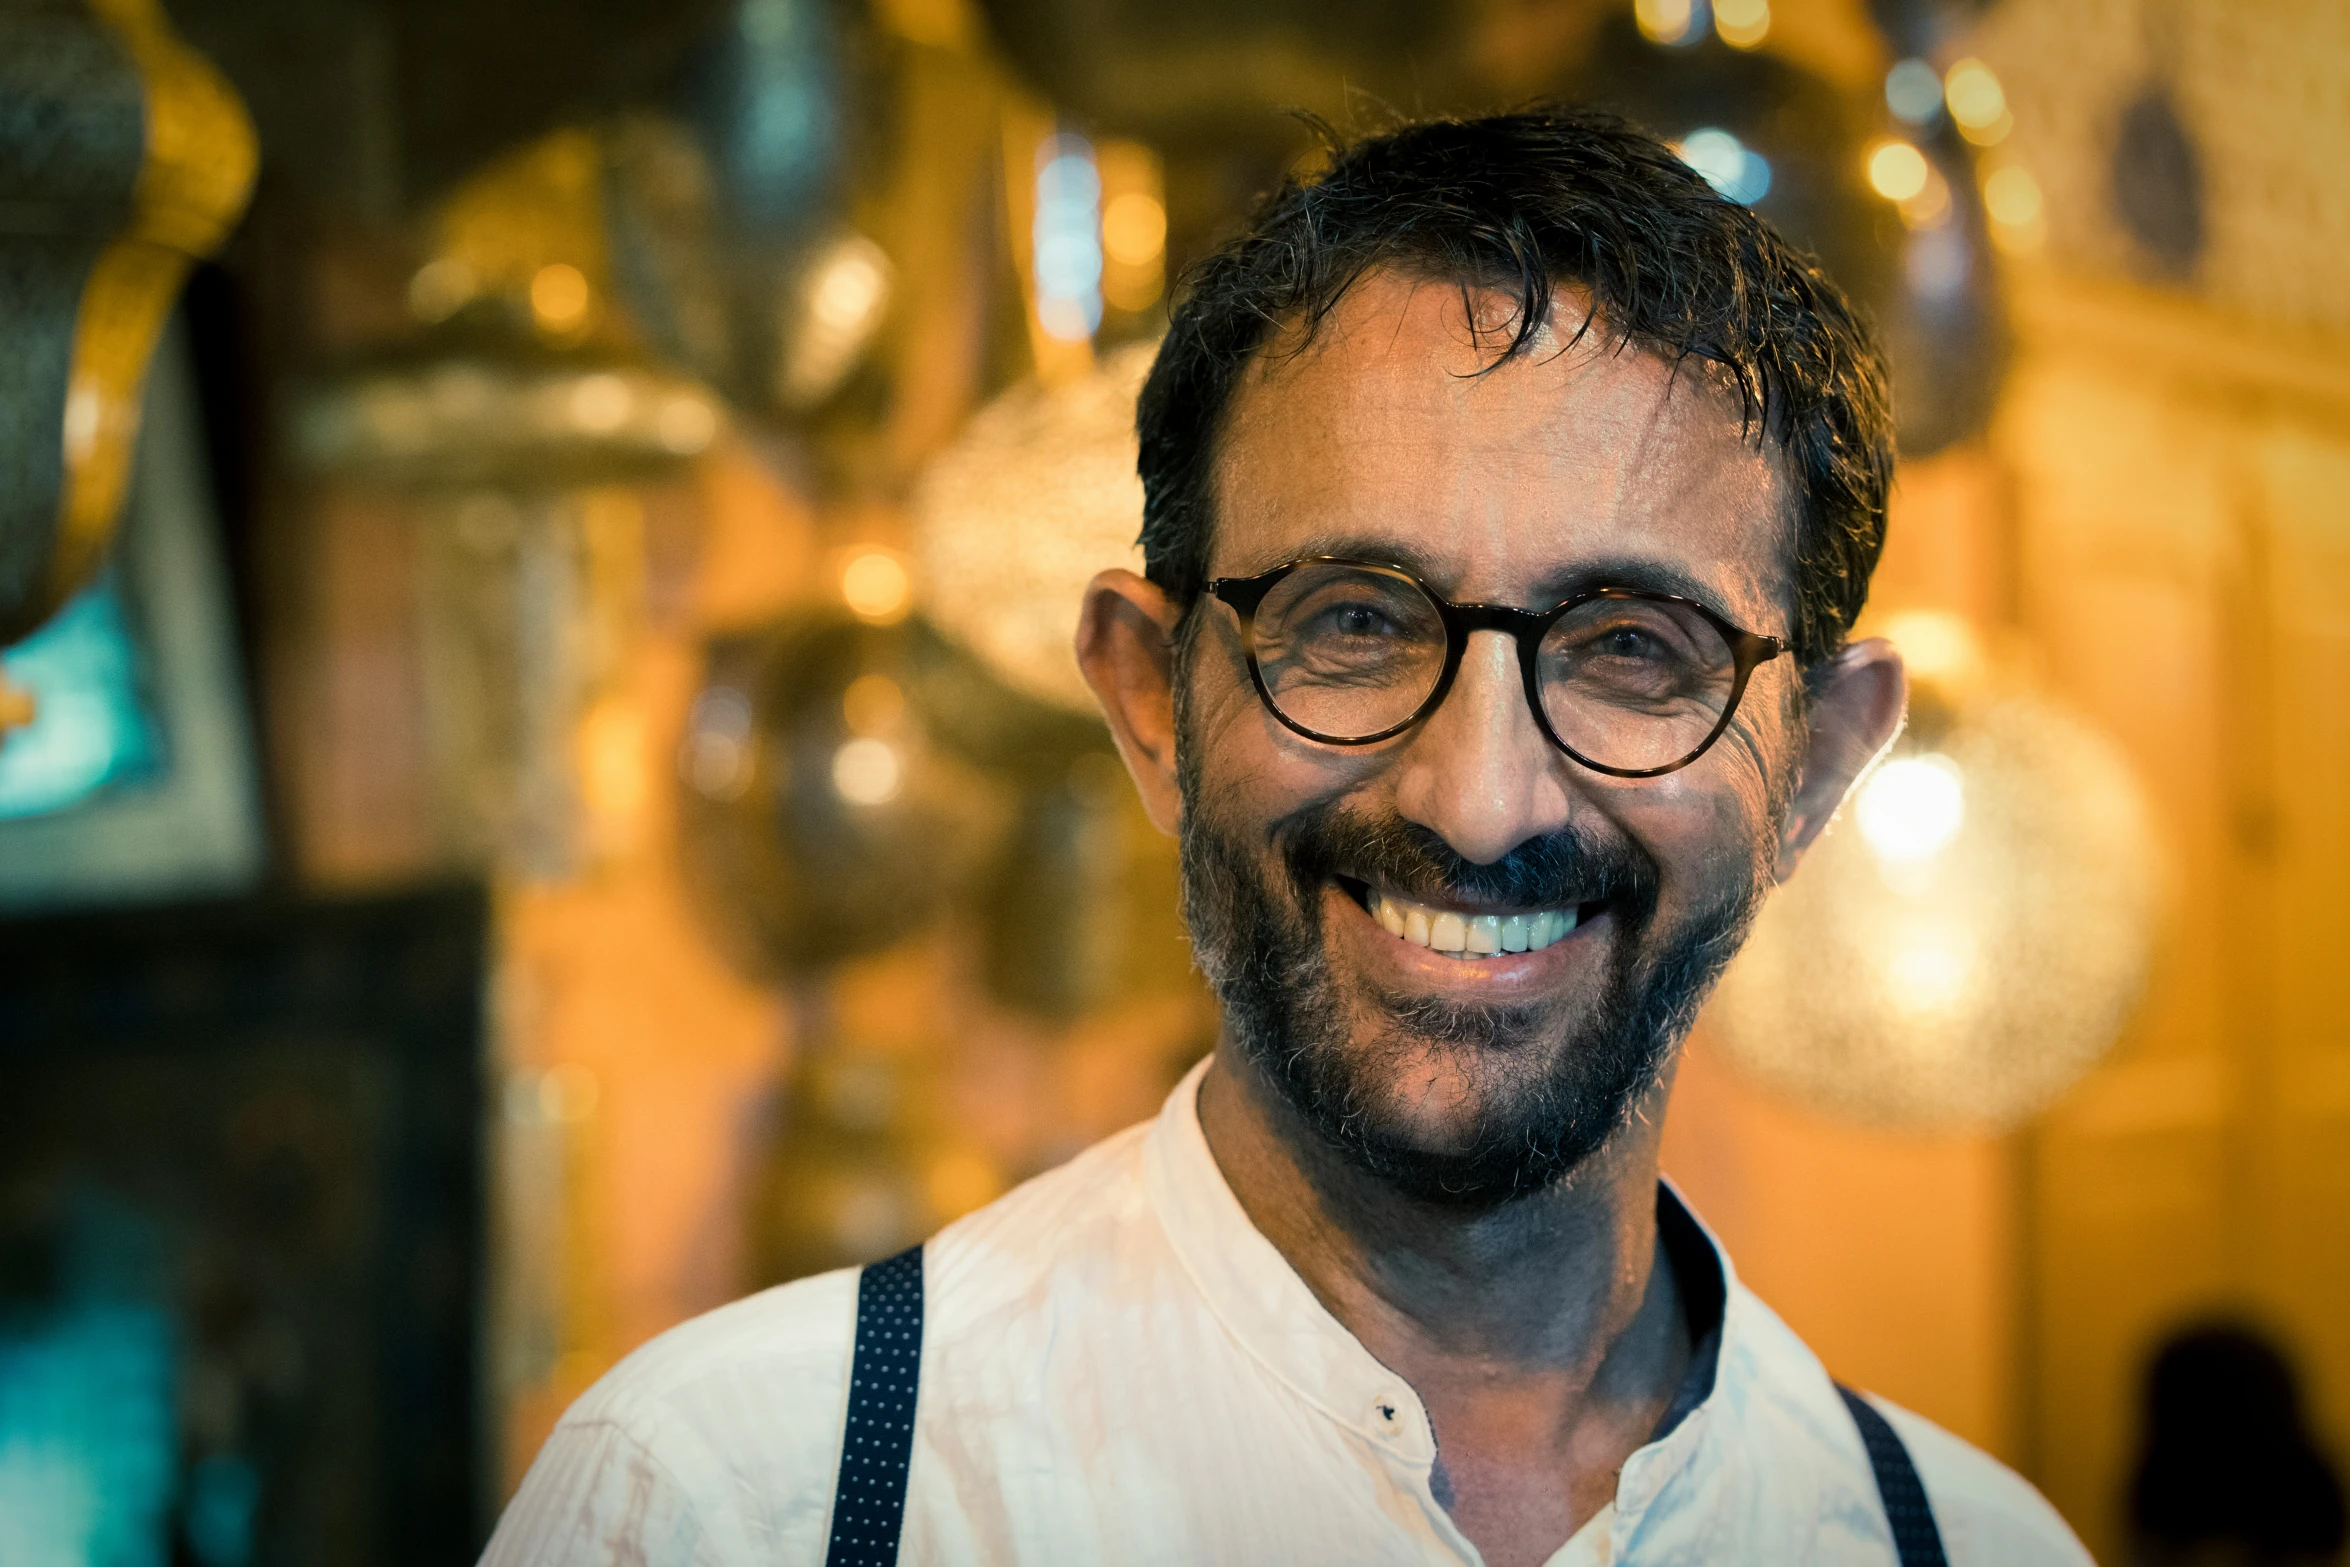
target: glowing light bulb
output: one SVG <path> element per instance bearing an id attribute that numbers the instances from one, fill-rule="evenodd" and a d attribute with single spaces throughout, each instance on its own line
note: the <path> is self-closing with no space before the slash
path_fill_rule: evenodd
<path id="1" fill-rule="evenodd" d="M 1920 861 L 1942 850 L 1957 834 L 1964 822 L 1964 792 L 1962 776 L 1956 764 L 1938 753 L 1890 760 L 1871 774 L 1854 803 L 1855 820 L 1864 839 L 1882 859 L 1897 862 Z"/>

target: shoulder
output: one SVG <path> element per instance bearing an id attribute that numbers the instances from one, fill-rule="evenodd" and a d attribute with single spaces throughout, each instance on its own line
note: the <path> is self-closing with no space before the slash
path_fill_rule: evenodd
<path id="1" fill-rule="evenodd" d="M 684 1323 L 641 1346 L 584 1394 L 562 1418 L 502 1519 L 484 1567 L 571 1567 L 594 1563 L 698 1564 L 820 1556 L 836 1476 L 854 1346 L 858 1270 L 845 1269 L 770 1289 Z M 1136 1163 L 1145 1125 L 1115 1136 L 950 1226 L 925 1246 L 926 1360 L 934 1360 L 941 1345 L 983 1336 L 1064 1292 L 1096 1256 L 1116 1254 L 1116 1237 L 1142 1210 Z"/>
<path id="2" fill-rule="evenodd" d="M 1979 1563 L 2089 1567 L 2091 1557 L 2059 1513 L 2029 1481 L 1989 1455 L 1922 1416 L 1874 1396 L 1870 1401 L 1884 1414 L 1906 1446 L 1918 1470 L 1955 1567 Z"/>
<path id="3" fill-rule="evenodd" d="M 1868 1401 L 1884 1415 L 1910 1454 L 1954 1567 L 2091 1567 L 2091 1559 L 2062 1517 L 2026 1479 L 1965 1440 L 1907 1409 L 1869 1393 Z M 1861 1436 L 1826 1369 L 1803 1341 L 1742 1283 L 1732 1291 L 1740 1344 L 1738 1379 L 1747 1383 L 1753 1429 L 1770 1428 L 1772 1449 L 1782 1462 L 1797 1462 L 1821 1476 L 1823 1500 L 1834 1513 L 1856 1506 L 1872 1535 L 1884 1529 L 1882 1502 Z"/>
<path id="4" fill-rule="evenodd" d="M 749 1561 L 788 1543 L 817 1540 L 828 1508 L 854 1335 L 856 1272 L 844 1270 L 774 1288 L 691 1320 L 643 1345 L 581 1396 L 556 1426 L 506 1512 L 484 1558 L 485 1567 L 581 1567 L 604 1563 L 692 1564 Z"/>
<path id="5" fill-rule="evenodd" d="M 1131 1266 L 1138 1243 L 1153 1258 L 1164 1252 L 1139 1174 L 1149 1122 L 1111 1137 L 943 1230 L 928 1246 L 926 1260 L 932 1341 L 947 1344 L 1064 1297 L 1073 1301 L 1097 1299 L 1100 1276 Z"/>

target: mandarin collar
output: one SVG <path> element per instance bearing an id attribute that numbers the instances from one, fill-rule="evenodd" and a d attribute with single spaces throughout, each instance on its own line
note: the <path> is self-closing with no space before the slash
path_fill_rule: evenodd
<path id="1" fill-rule="evenodd" d="M 1224 1327 L 1276 1380 L 1363 1440 L 1418 1468 L 1432 1467 L 1437 1447 L 1427 1412 L 1406 1380 L 1379 1361 L 1325 1306 L 1247 1215 L 1206 1143 L 1197 1110 L 1198 1091 L 1212 1056 L 1195 1065 L 1168 1097 L 1144 1144 L 1143 1175 L 1148 1195 L 1181 1262 Z M 1684 1297 L 1701 1305 L 1719 1303 L 1718 1323 L 1691 1374 L 1703 1383 L 1685 1390 L 1678 1419 L 1628 1459 L 1618 1489 L 1616 1531 L 1630 1527 L 1662 1488 L 1714 1435 L 1720 1377 L 1745 1361 L 1735 1277 L 1724 1249 L 1668 1181 L 1659 1179 L 1660 1223 L 1679 1227 L 1683 1244 L 1667 1250 L 1677 1268 L 1712 1261 L 1719 1281 L 1682 1280 Z"/>

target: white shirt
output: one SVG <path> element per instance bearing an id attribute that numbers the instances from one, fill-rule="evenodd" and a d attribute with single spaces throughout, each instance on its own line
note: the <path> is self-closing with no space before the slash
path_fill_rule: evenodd
<path id="1" fill-rule="evenodd" d="M 1129 1129 L 942 1231 L 925 1249 L 926 1329 L 900 1561 L 910 1563 L 1477 1564 L 1481 1558 L 1430 1491 L 1437 1442 L 1419 1398 L 1340 1324 L 1247 1217 L 1208 1150 L 1197 1118 L 1195 1069 L 1153 1122 Z M 847 1269 L 778 1287 L 686 1323 L 639 1349 L 580 1399 L 551 1435 L 487 1548 L 484 1567 L 704 1567 L 822 1563 L 838 1467 L 853 1345 L 857 1274 Z M 1894 1560 L 1890 1531 L 1859 1434 L 1819 1361 L 1732 1273 L 1715 1240 L 1689 1224 L 1718 1261 L 1724 1291 L 1712 1382 L 1685 1395 L 1686 1413 L 1625 1463 L 1614 1499 L 1553 1556 L 1548 1567 L 1715 1562 L 1884 1564 Z M 1880 1404 L 1916 1461 L 1953 1567 L 2087 1565 L 2089 1556 L 2031 1485 L 1972 1447 L 1908 1411 Z"/>

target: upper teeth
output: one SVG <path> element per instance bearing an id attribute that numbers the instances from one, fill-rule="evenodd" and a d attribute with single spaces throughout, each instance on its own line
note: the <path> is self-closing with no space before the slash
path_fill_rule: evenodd
<path id="1" fill-rule="evenodd" d="M 1506 915 L 1463 915 L 1372 891 L 1367 899 L 1370 912 L 1389 933 L 1422 947 L 1467 958 L 1544 949 L 1575 929 L 1579 911 L 1573 907 Z"/>

